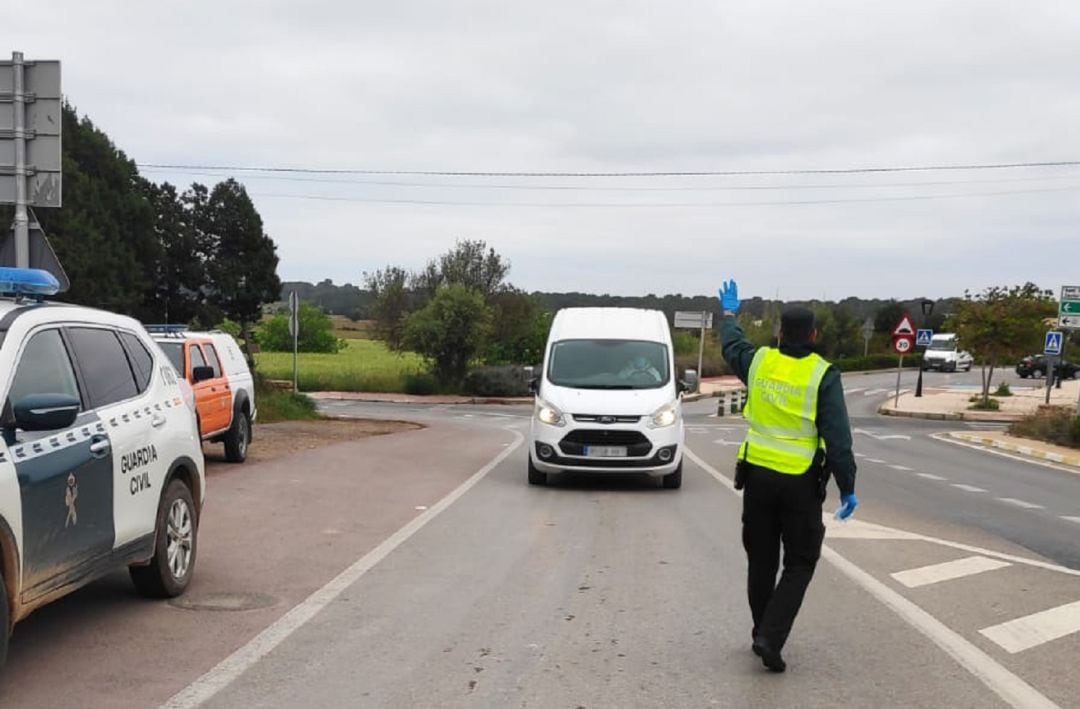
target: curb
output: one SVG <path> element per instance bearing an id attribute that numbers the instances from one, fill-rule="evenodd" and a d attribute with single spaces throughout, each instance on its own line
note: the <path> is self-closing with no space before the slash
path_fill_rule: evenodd
<path id="1" fill-rule="evenodd" d="M 524 405 L 533 403 L 533 397 L 463 397 L 459 399 L 448 399 L 443 397 L 433 396 L 429 398 L 389 398 L 377 396 L 367 396 L 363 393 L 340 392 L 300 392 L 317 401 L 352 401 L 366 403 L 410 404 L 429 405 Z"/>
<path id="2" fill-rule="evenodd" d="M 1080 453 L 1073 455 L 1067 455 L 1036 449 L 1034 447 L 983 436 L 975 433 L 959 432 L 949 432 L 949 436 L 955 439 L 1017 454 L 1026 457 L 1077 468 L 1080 473 Z"/>
<path id="3" fill-rule="evenodd" d="M 982 412 L 961 412 L 953 413 L 931 412 L 920 412 L 897 410 L 883 406 L 878 409 L 878 415 L 905 418 L 910 418 L 941 421 L 965 421 L 987 423 L 1013 423 L 1024 418 L 1024 414 L 1017 414 Z"/>

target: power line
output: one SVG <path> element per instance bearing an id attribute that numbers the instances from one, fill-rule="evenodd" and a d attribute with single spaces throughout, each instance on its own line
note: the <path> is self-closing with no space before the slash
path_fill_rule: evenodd
<path id="1" fill-rule="evenodd" d="M 1051 161 L 975 164 L 954 164 L 858 167 L 819 169 L 676 171 L 590 172 L 506 171 L 407 170 L 321 168 L 270 166 L 187 165 L 179 164 L 139 163 L 140 168 L 170 170 L 282 173 L 303 174 L 400 175 L 456 177 L 558 177 L 577 178 L 686 177 L 757 176 L 847 174 L 871 174 L 911 172 L 997 170 L 1080 166 L 1080 159 Z"/>
<path id="2" fill-rule="evenodd" d="M 1042 182 L 1076 178 L 1076 174 L 1056 175 L 1046 175 L 1035 177 L 1008 177 L 1000 179 L 978 180 L 940 180 L 909 182 L 867 183 L 840 183 L 752 185 L 642 186 L 619 186 L 482 183 L 475 182 L 465 183 L 325 178 L 300 177 L 280 174 L 252 175 L 247 179 L 319 184 L 332 184 L 417 188 L 484 189 L 527 191 L 638 192 L 760 191 L 844 189 L 866 189 L 990 184 L 1025 182 Z M 219 172 L 194 171 L 181 173 L 190 176 L 214 178 L 226 177 L 229 173 L 224 169 Z M 182 172 L 146 166 L 146 172 Z"/>
<path id="3" fill-rule="evenodd" d="M 404 199 L 393 199 L 275 193 L 251 193 L 256 197 L 394 205 L 476 207 L 587 208 L 711 208 L 802 205 L 823 205 L 857 203 L 898 202 L 1020 195 L 1080 190 L 1080 184 L 1064 187 L 930 195 L 914 195 L 856 198 L 800 200 L 706 202 L 616 202 L 597 203 L 575 202 L 509 202 L 487 201 L 455 201 Z"/>

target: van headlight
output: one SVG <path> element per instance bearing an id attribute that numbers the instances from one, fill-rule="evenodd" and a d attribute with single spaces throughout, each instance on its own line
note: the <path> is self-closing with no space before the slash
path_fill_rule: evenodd
<path id="1" fill-rule="evenodd" d="M 536 416 L 538 420 L 545 424 L 553 426 L 564 426 L 566 422 L 564 415 L 559 409 L 538 397 L 536 399 Z"/>
<path id="2" fill-rule="evenodd" d="M 650 416 L 648 420 L 648 424 L 650 428 L 664 428 L 675 424 L 679 417 L 678 401 L 673 401 L 661 407 Z"/>

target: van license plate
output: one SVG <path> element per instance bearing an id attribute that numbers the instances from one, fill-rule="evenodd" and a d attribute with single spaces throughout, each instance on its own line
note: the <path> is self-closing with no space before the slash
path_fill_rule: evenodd
<path id="1" fill-rule="evenodd" d="M 627 447 L 623 446 L 590 446 L 585 448 L 584 452 L 586 457 L 627 457 Z"/>

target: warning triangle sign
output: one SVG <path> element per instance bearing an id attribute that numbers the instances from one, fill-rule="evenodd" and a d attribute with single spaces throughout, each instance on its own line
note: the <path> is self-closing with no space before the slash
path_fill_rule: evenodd
<path id="1" fill-rule="evenodd" d="M 905 313 L 892 332 L 893 336 L 910 335 L 915 335 L 916 333 L 910 315 Z"/>

